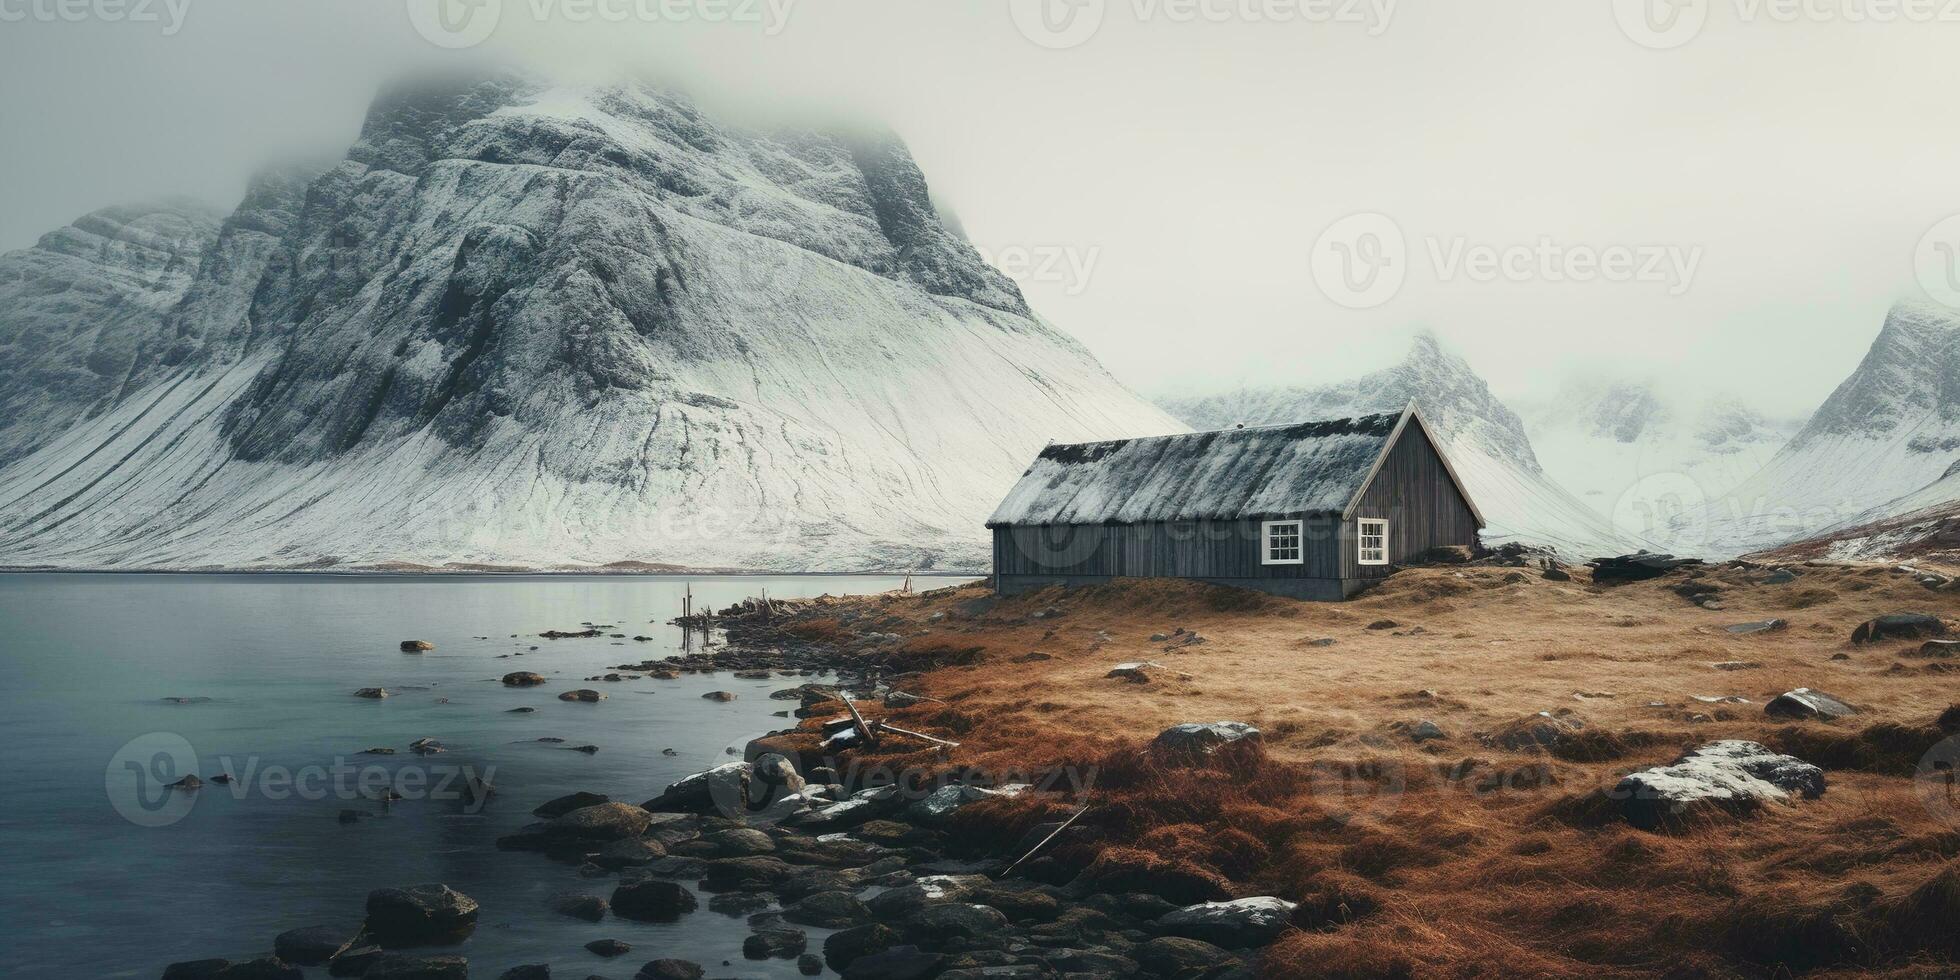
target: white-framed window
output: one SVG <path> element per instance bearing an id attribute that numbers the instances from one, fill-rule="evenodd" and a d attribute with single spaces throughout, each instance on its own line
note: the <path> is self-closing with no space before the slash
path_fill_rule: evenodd
<path id="1" fill-rule="evenodd" d="M 1297 520 L 1291 521 L 1267 521 L 1262 523 L 1261 545 L 1262 565 L 1296 565 L 1304 563 L 1303 523 Z"/>
<path id="2" fill-rule="evenodd" d="M 1383 519 L 1362 518 L 1357 520 L 1358 563 L 1362 565 L 1388 565 L 1388 522 Z"/>

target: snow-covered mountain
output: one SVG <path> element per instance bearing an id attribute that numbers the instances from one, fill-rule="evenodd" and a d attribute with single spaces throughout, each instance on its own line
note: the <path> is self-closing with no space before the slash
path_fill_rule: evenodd
<path id="1" fill-rule="evenodd" d="M 1683 396 L 1667 392 L 1654 382 L 1591 377 L 1570 379 L 1547 401 L 1520 403 L 1521 418 L 1547 473 L 1626 531 L 1653 540 L 1674 552 L 1700 554 L 1707 543 L 1683 532 L 1701 530 L 1699 522 L 1677 523 L 1688 511 L 1699 516 L 1707 502 L 1734 488 L 1766 464 L 1800 427 L 1800 421 L 1768 418 L 1730 395 Z"/>
<path id="2" fill-rule="evenodd" d="M 204 254 L 217 237 L 222 214 L 194 202 L 172 201 L 98 210 L 41 237 L 34 247 L 0 255 L 0 465 L 24 455 L 81 417 L 91 408 L 114 399 L 128 382 L 140 350 L 160 333 L 167 316 L 189 289 Z"/>
<path id="3" fill-rule="evenodd" d="M 1900 303 L 1892 309 L 1865 358 L 1792 439 L 1763 468 L 1709 505 L 1708 537 L 1722 552 L 1747 553 L 1809 536 L 1823 530 L 1924 508 L 1939 491 L 1931 488 L 1960 458 L 1960 312 L 1921 303 Z"/>
<path id="4" fill-rule="evenodd" d="M 1637 537 L 1624 533 L 1545 474 L 1520 418 L 1490 393 L 1487 383 L 1460 357 L 1442 348 L 1432 334 L 1419 334 L 1401 363 L 1334 385 L 1251 389 L 1210 396 L 1161 399 L 1164 409 L 1200 430 L 1338 417 L 1398 410 L 1414 399 L 1446 445 L 1445 450 L 1489 524 L 1483 537 L 1488 545 L 1512 541 L 1551 546 L 1574 557 L 1626 553 L 1644 545 Z"/>
<path id="5" fill-rule="evenodd" d="M 527 77 L 500 77 L 409 86 L 378 99 L 346 159 L 317 176 L 269 175 L 222 225 L 183 214 L 77 222 L 108 245 L 67 244 L 67 231 L 4 262 L 42 272 L 0 299 L 0 345 L 34 355 L 0 376 L 8 464 L 0 469 L 0 565 L 149 567 L 328 567 L 398 562 L 560 566 L 626 562 L 787 570 L 985 566 L 984 518 L 1045 442 L 1181 431 L 1180 424 L 1120 386 L 1084 349 L 1029 311 L 1018 289 L 941 221 L 907 148 L 891 134 L 750 130 L 719 122 L 686 98 L 649 85 L 561 88 Z M 38 301 L 24 317 L 13 296 L 51 297 L 95 281 L 88 302 Z"/>

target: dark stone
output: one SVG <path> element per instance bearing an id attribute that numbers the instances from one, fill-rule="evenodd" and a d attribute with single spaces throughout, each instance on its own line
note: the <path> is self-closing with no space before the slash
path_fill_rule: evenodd
<path id="1" fill-rule="evenodd" d="M 613 939 L 601 939 L 587 943 L 584 948 L 598 956 L 609 958 L 620 956 L 631 951 L 632 946 L 624 941 Z"/>
<path id="2" fill-rule="evenodd" d="M 1851 643 L 1864 644 L 1886 640 L 1909 639 L 1924 639 L 1945 636 L 1948 631 L 1943 621 L 1936 617 L 1924 614 L 1893 614 L 1876 617 L 1858 626 L 1852 634 Z"/>
<path id="3" fill-rule="evenodd" d="M 608 796 L 586 792 L 576 792 L 552 800 L 540 805 L 531 812 L 542 819 L 551 819 L 559 817 L 576 810 L 611 802 Z"/>
<path id="4" fill-rule="evenodd" d="M 625 803 L 609 802 L 573 810 L 546 823 L 542 829 L 544 835 L 552 838 L 591 841 L 609 841 L 636 838 L 650 826 L 653 817 L 644 808 Z"/>
<path id="5" fill-rule="evenodd" d="M 752 915 L 761 912 L 775 904 L 774 898 L 766 893 L 732 892 L 712 896 L 708 901 L 707 906 L 710 911 L 736 918 Z"/>
<path id="6" fill-rule="evenodd" d="M 400 642 L 400 650 L 405 653 L 418 653 L 435 649 L 435 644 L 422 640 L 405 640 Z"/>
<path id="7" fill-rule="evenodd" d="M 594 703 L 606 699 L 606 695 L 595 690 L 589 689 L 576 689 L 562 692 L 557 696 L 558 700 L 571 702 Z"/>
<path id="8" fill-rule="evenodd" d="M 1174 978 L 1203 976 L 1234 962 L 1236 958 L 1229 952 L 1209 943 L 1194 939 L 1179 937 L 1159 937 L 1143 944 L 1135 952 L 1135 959 L 1145 971 L 1157 976 Z"/>
<path id="9" fill-rule="evenodd" d="M 1208 755 L 1220 745 L 1245 739 L 1260 740 L 1261 730 L 1241 722 L 1221 721 L 1212 723 L 1184 723 L 1164 730 L 1153 741 L 1152 746 L 1161 751 L 1182 754 Z"/>
<path id="10" fill-rule="evenodd" d="M 1007 919 L 1000 911 L 983 905 L 951 903 L 924 908 L 912 915 L 904 924 L 908 935 L 921 941 L 937 943 L 955 939 L 972 939 L 998 932 L 1007 926 Z"/>
<path id="11" fill-rule="evenodd" d="M 279 958 L 298 965 L 311 966 L 325 963 L 345 950 L 351 943 L 354 937 L 351 930 L 320 925 L 289 930 L 278 935 L 274 941 L 274 952 Z"/>
<path id="12" fill-rule="evenodd" d="M 414 956 L 390 953 L 379 957 L 360 977 L 364 980 L 468 980 L 467 959 L 454 955 L 432 956 Z"/>
<path id="13" fill-rule="evenodd" d="M 701 966 L 690 961 L 675 959 L 658 959 L 645 964 L 635 975 L 635 980 L 701 980 L 705 972 Z"/>
<path id="14" fill-rule="evenodd" d="M 1778 696 L 1765 705 L 1765 714 L 1772 717 L 1800 719 L 1832 720 L 1857 713 L 1855 709 L 1835 697 L 1805 688 L 1799 688 Z"/>
<path id="15" fill-rule="evenodd" d="M 538 686 L 546 683 L 546 678 L 534 672 L 525 671 L 509 672 L 501 678 L 501 683 L 507 686 L 520 687 Z"/>
<path id="16" fill-rule="evenodd" d="M 551 909 L 558 914 L 591 922 L 601 921 L 605 916 L 609 906 L 605 899 L 595 895 L 573 894 L 555 896 L 551 902 Z"/>
<path id="17" fill-rule="evenodd" d="M 589 859 L 599 867 L 615 870 L 623 868 L 647 866 L 667 856 L 667 850 L 659 841 L 646 838 L 633 838 L 609 842 Z"/>
<path id="18" fill-rule="evenodd" d="M 794 874 L 795 869 L 779 858 L 764 856 L 719 859 L 709 862 L 703 874 L 703 887 L 713 891 L 758 891 L 771 889 Z"/>
<path id="19" fill-rule="evenodd" d="M 1650 830 L 1688 825 L 1695 816 L 1713 811 L 1742 815 L 1758 810 L 1765 802 L 1780 802 L 1794 798 L 1815 799 L 1826 791 L 1824 770 L 1791 756 L 1777 754 L 1756 742 L 1725 740 L 1700 746 L 1669 765 L 1632 773 L 1623 778 L 1610 795 L 1620 802 L 1627 821 L 1635 826 Z"/>
<path id="20" fill-rule="evenodd" d="M 823 928 L 845 928 L 866 922 L 871 918 L 871 911 L 850 893 L 842 891 L 828 891 L 808 895 L 785 908 L 782 914 L 785 921 Z"/>
<path id="21" fill-rule="evenodd" d="M 698 903 L 693 893 L 677 883 L 654 878 L 644 878 L 621 883 L 612 894 L 611 905 L 614 914 L 624 918 L 645 921 L 671 921 L 696 910 Z"/>
<path id="22" fill-rule="evenodd" d="M 794 929 L 760 929 L 744 940 L 743 951 L 745 958 L 754 960 L 795 958 L 807 949 L 807 936 L 803 931 Z"/>
<path id="23" fill-rule="evenodd" d="M 902 936 L 893 928 L 882 923 L 873 922 L 843 930 L 833 934 L 824 940 L 823 951 L 825 962 L 834 970 L 842 971 L 858 959 L 892 948 L 902 942 Z"/>
<path id="24" fill-rule="evenodd" d="M 514 967 L 507 970 L 499 976 L 499 980 L 551 980 L 551 971 L 548 964 L 533 964 Z"/>
<path id="25" fill-rule="evenodd" d="M 738 696 L 731 692 L 723 691 L 711 691 L 700 696 L 704 699 L 724 703 L 734 701 Z"/>
<path id="26" fill-rule="evenodd" d="M 765 833 L 751 828 L 735 828 L 706 835 L 700 840 L 714 849 L 715 857 L 745 857 L 773 852 L 776 848 L 775 842 Z"/>
<path id="27" fill-rule="evenodd" d="M 433 883 L 397 889 L 381 889 L 370 892 L 366 901 L 366 931 L 386 945 L 444 941 L 465 935 L 476 920 L 479 909 L 475 901 L 443 884 Z"/>
<path id="28" fill-rule="evenodd" d="M 935 975 L 944 957 L 939 953 L 924 951 L 915 946 L 906 945 L 893 947 L 855 959 L 841 972 L 845 980 L 917 980 Z"/>
<path id="29" fill-rule="evenodd" d="M 166 966 L 161 980 L 215 980 L 221 973 L 232 965 L 229 960 L 218 958 L 206 959 L 173 963 Z"/>
<path id="30" fill-rule="evenodd" d="M 385 951 L 375 945 L 364 945 L 351 948 L 333 959 L 328 966 L 329 975 L 335 977 L 359 977 L 372 965 L 386 955 Z"/>
<path id="31" fill-rule="evenodd" d="M 800 973 L 807 976 L 816 976 L 822 974 L 824 967 L 823 957 L 813 953 L 804 953 L 797 958 L 797 966 Z"/>
<path id="32" fill-rule="evenodd" d="M 1612 584 L 1653 579 L 1667 574 L 1680 568 L 1698 566 L 1704 563 L 1700 559 L 1686 558 L 1676 558 L 1670 555 L 1649 553 L 1643 551 L 1636 554 L 1595 560 L 1589 563 L 1593 569 L 1593 581 L 1599 584 Z"/>

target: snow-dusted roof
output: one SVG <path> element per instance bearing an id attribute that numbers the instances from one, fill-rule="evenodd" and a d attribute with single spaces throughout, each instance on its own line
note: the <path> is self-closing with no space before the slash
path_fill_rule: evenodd
<path id="1" fill-rule="evenodd" d="M 1343 419 L 1046 447 L 996 510 L 987 525 L 1121 524 L 1204 519 L 1243 519 L 1310 513 L 1342 513 L 1368 481 L 1407 411 Z"/>

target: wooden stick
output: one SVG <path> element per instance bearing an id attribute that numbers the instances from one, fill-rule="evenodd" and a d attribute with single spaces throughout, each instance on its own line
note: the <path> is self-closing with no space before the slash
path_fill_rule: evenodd
<path id="1" fill-rule="evenodd" d="M 852 698 L 840 691 L 840 696 L 844 702 L 853 720 L 854 726 L 868 745 L 876 745 L 876 737 L 859 712 Z"/>
<path id="2" fill-rule="evenodd" d="M 1026 861 L 1070 826 L 1091 807 L 1089 803 L 1084 803 L 1080 808 L 1051 833 L 1036 844 L 1027 852 L 1000 873 L 999 878 L 1004 878 L 1022 863 Z"/>
<path id="3" fill-rule="evenodd" d="M 951 741 L 893 726 L 886 722 L 881 721 L 874 723 L 877 728 L 883 731 L 928 742 L 935 745 L 948 748 L 957 748 L 962 743 Z"/>

